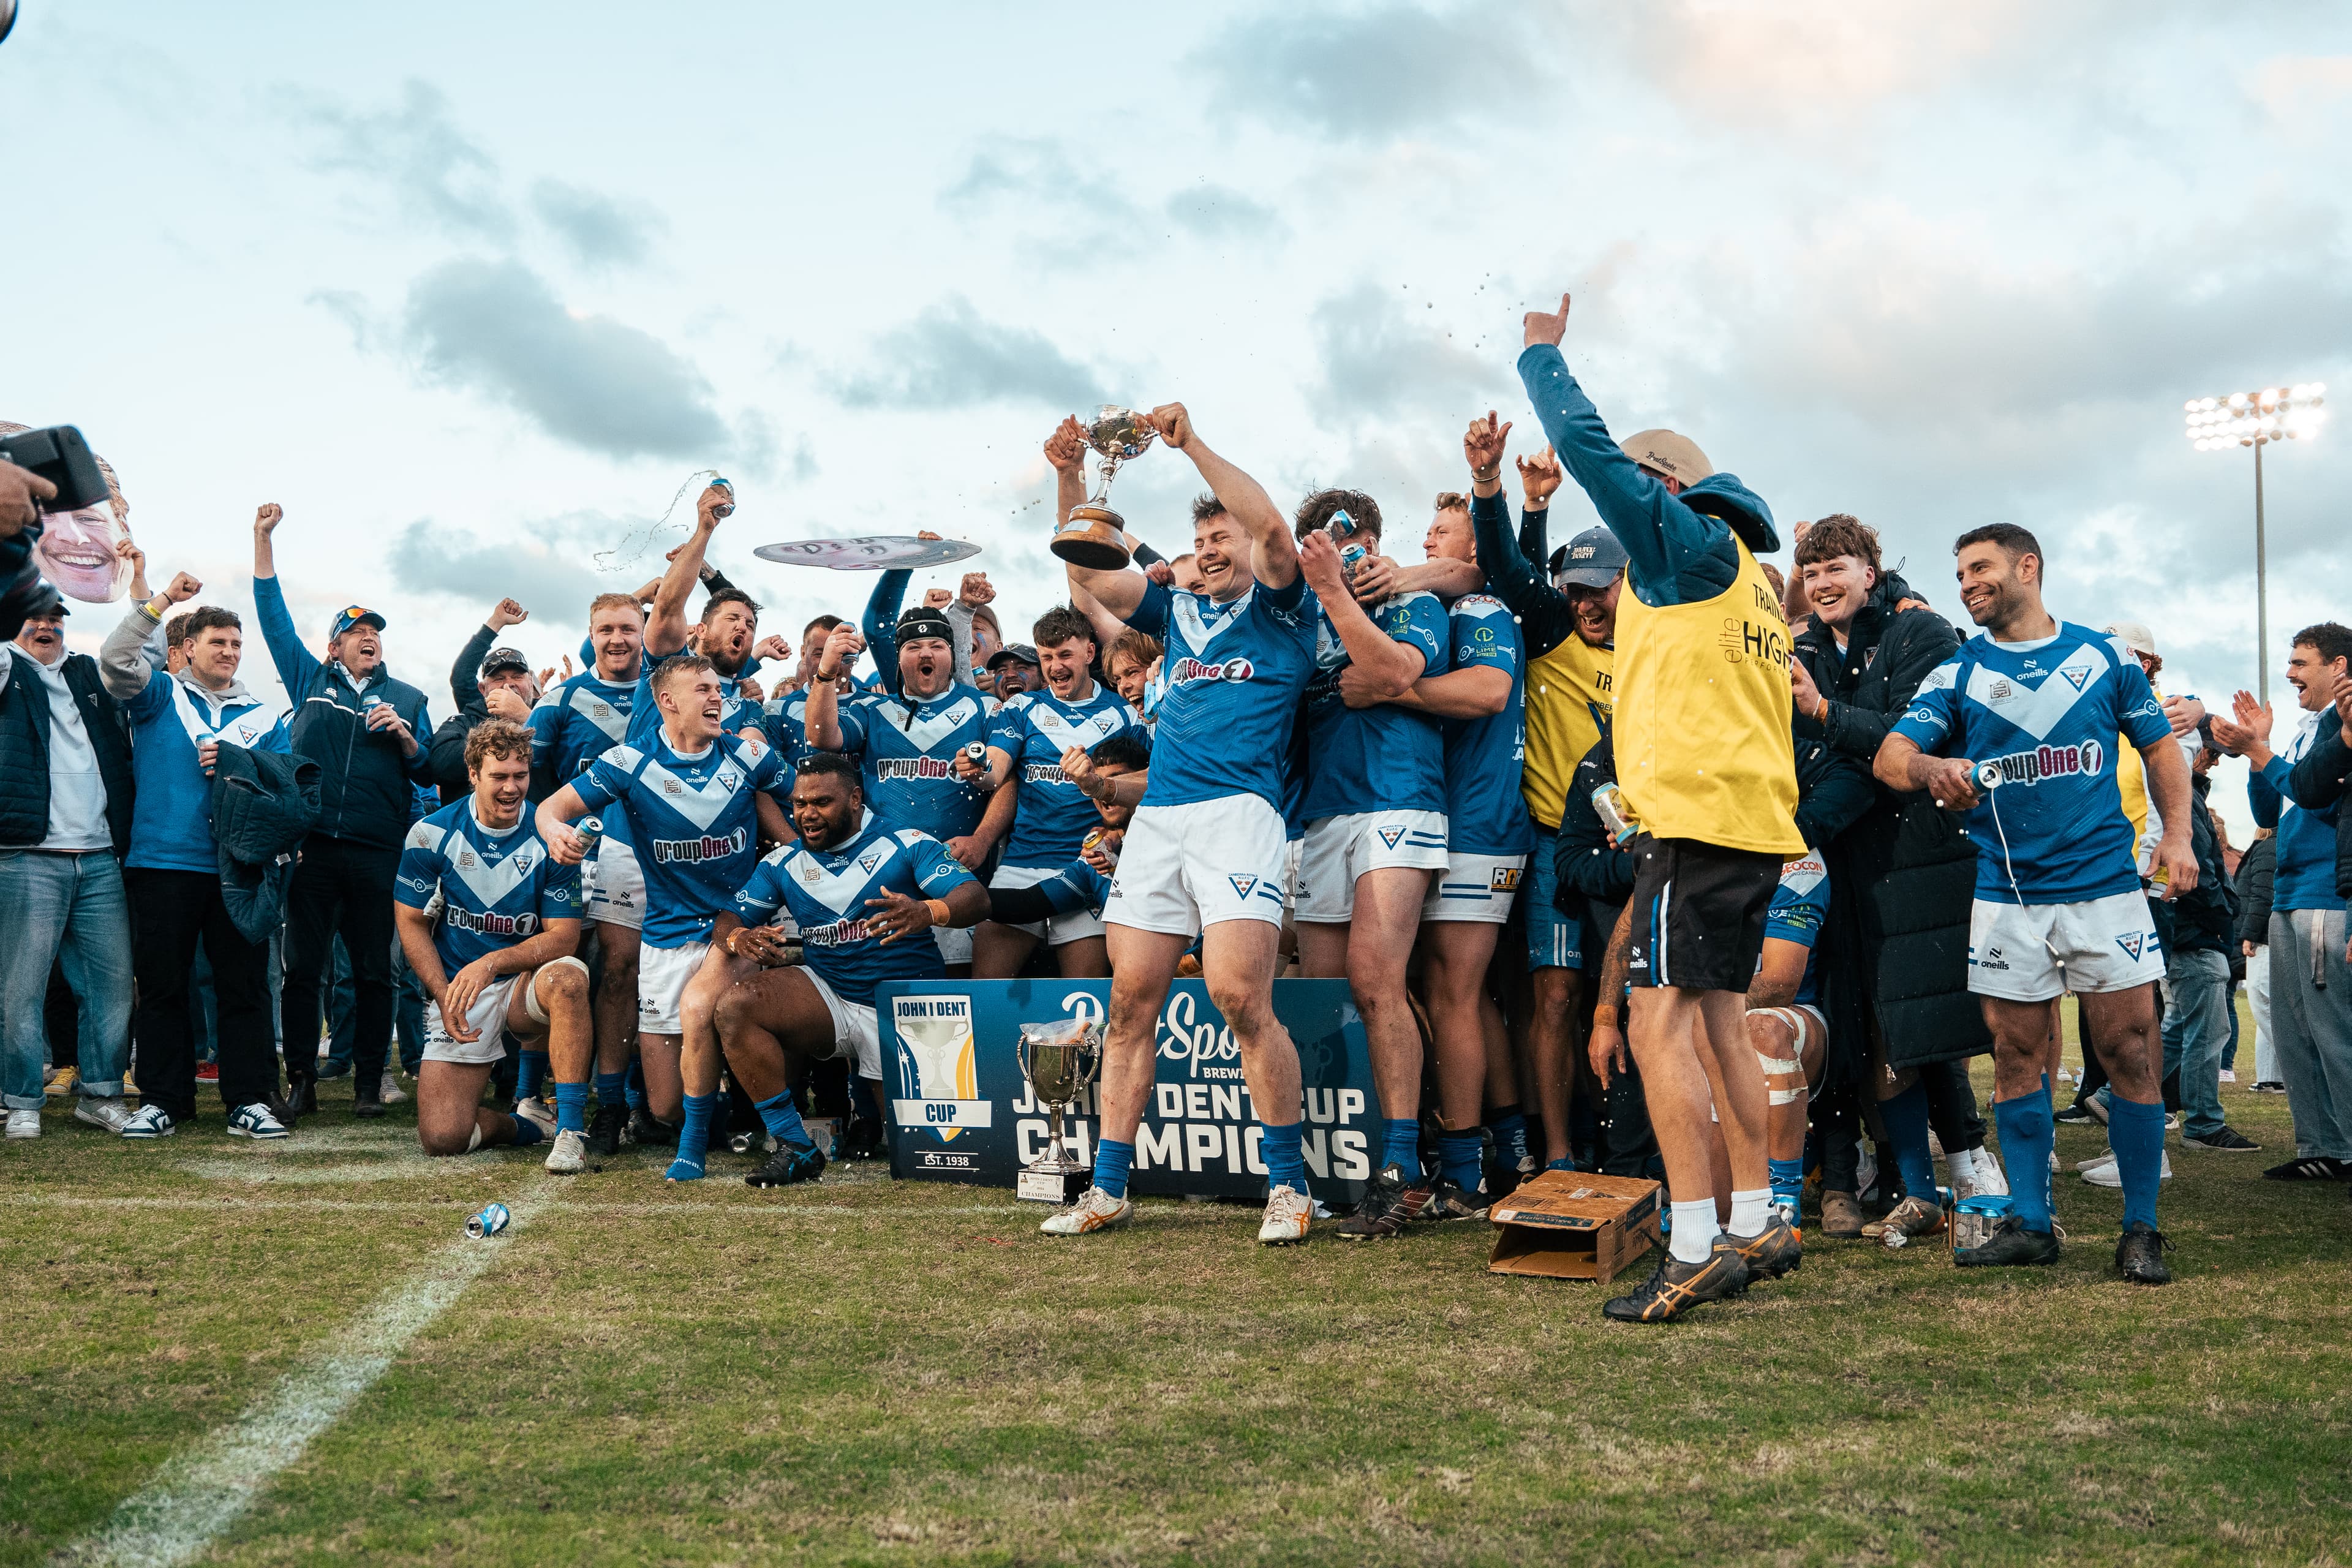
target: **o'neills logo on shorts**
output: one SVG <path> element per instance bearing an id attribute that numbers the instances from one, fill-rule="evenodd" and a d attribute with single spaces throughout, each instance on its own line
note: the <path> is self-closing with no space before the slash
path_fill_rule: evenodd
<path id="1" fill-rule="evenodd" d="M 746 830 L 740 828 L 728 835 L 682 839 L 655 839 L 652 843 L 655 861 L 666 863 L 694 863 L 721 859 L 743 852 L 749 842 Z"/>
<path id="2" fill-rule="evenodd" d="M 510 916 L 493 913 L 463 911 L 452 906 L 446 910 L 446 917 L 448 926 L 491 937 L 528 937 L 538 928 L 537 915 L 529 912 Z"/>
<path id="3" fill-rule="evenodd" d="M 876 763 L 877 781 L 898 780 L 939 780 L 952 777 L 950 761 L 926 756 L 884 759 Z"/>
<path id="4" fill-rule="evenodd" d="M 1238 658 L 1221 663 L 1210 663 L 1188 657 L 1180 660 L 1165 674 L 1166 682 L 1172 687 L 1198 681 L 1246 682 L 1254 677 L 1254 666 L 1248 658 Z"/>
<path id="5" fill-rule="evenodd" d="M 2094 739 L 2076 745 L 2053 746 L 2046 745 L 2033 750 L 2008 754 L 1990 759 L 2000 769 L 2002 782 L 2032 784 L 2043 779 L 2079 774 L 2095 775 L 2100 772 L 2104 760 L 2104 746 Z"/>
<path id="6" fill-rule="evenodd" d="M 801 940 L 803 947 L 829 947 L 846 944 L 866 940 L 873 934 L 867 921 L 862 918 L 835 921 L 826 925 L 801 928 Z"/>

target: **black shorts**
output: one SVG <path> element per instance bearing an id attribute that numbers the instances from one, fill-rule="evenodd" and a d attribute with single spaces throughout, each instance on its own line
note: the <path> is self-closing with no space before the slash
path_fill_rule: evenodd
<path id="1" fill-rule="evenodd" d="M 1782 858 L 1769 853 L 1727 848 L 1689 839 L 1655 839 L 1644 832 L 1631 846 L 1636 865 L 1627 980 L 1633 986 L 1665 985 L 1687 989 L 1747 993 L 1760 958 L 1767 915 L 1783 868 Z"/>

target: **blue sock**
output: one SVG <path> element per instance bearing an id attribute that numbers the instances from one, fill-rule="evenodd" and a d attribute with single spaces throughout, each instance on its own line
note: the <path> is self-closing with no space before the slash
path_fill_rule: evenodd
<path id="1" fill-rule="evenodd" d="M 1801 1158 L 1793 1160 L 1768 1159 L 1768 1166 L 1769 1188 L 1774 1201 L 1793 1205 L 1801 1202 L 1805 1171 L 1804 1161 Z"/>
<path id="2" fill-rule="evenodd" d="M 593 1079 L 594 1095 L 600 1107 L 618 1106 L 625 1103 L 625 1072 L 604 1072 L 600 1070 L 595 1073 Z"/>
<path id="3" fill-rule="evenodd" d="M 1286 1185 L 1303 1195 L 1308 1193 L 1303 1153 L 1303 1121 L 1277 1126 L 1261 1121 L 1261 1153 L 1268 1172 L 1268 1187 Z M 1408 1169 L 1413 1177 L 1418 1175 L 1418 1156 L 1416 1152 Z M 1403 1124 L 1413 1129 L 1417 1139 L 1417 1123 L 1408 1121 Z M 1392 1129 L 1398 1124 L 1392 1121 L 1388 1125 Z"/>
<path id="4" fill-rule="evenodd" d="M 1479 1189 L 1483 1177 L 1481 1167 L 1483 1140 L 1475 1129 L 1465 1132 L 1444 1132 L 1440 1138 L 1440 1166 L 1443 1178 L 1474 1194 Z"/>
<path id="5" fill-rule="evenodd" d="M 1108 1197 L 1120 1198 L 1126 1197 L 1129 1173 L 1135 1151 L 1135 1143 L 1098 1138 L 1096 1144 L 1093 1184 Z"/>
<path id="6" fill-rule="evenodd" d="M 589 1086 L 585 1083 L 559 1083 L 555 1087 L 558 1127 L 559 1131 L 584 1132 Z"/>
<path id="7" fill-rule="evenodd" d="M 550 1054 L 543 1050 L 523 1050 L 519 1054 L 518 1064 L 517 1094 L 519 1099 L 535 1098 L 539 1096 L 550 1068 Z"/>
<path id="8" fill-rule="evenodd" d="M 625 1092 L 627 1103 L 633 1111 L 646 1110 L 647 1104 L 641 1062 L 634 1058 L 626 1069 Z"/>
<path id="9" fill-rule="evenodd" d="M 704 1177 L 709 1132 L 720 1096 L 713 1094 L 702 1096 L 686 1095 L 683 1100 L 684 1117 L 676 1157 L 666 1173 L 667 1179 L 676 1181 L 698 1180 Z"/>
<path id="10" fill-rule="evenodd" d="M 1928 1106 L 1925 1086 L 1917 1082 L 1893 1098 L 1879 1102 L 1879 1110 L 1895 1156 L 1906 1196 L 1916 1196 L 1930 1203 L 1939 1202 L 1928 1138 Z"/>
<path id="11" fill-rule="evenodd" d="M 1498 1109 L 1488 1119 L 1487 1125 L 1504 1159 L 1515 1167 L 1529 1154 L 1526 1118 L 1517 1104 Z"/>
<path id="12" fill-rule="evenodd" d="M 2046 1087 L 2026 1095 L 1994 1102 L 1995 1123 L 2002 1158 L 2011 1186 L 2011 1211 L 2026 1229 L 2046 1235 L 2052 1231 L 2052 1201 L 2049 1160 L 2055 1138 L 2051 1097 Z"/>
<path id="13" fill-rule="evenodd" d="M 802 1151 L 813 1150 L 815 1144 L 804 1126 L 790 1089 L 768 1100 L 756 1102 L 754 1106 L 770 1133 L 781 1142 Z"/>
<path id="14" fill-rule="evenodd" d="M 541 1126 L 531 1119 L 517 1115 L 509 1118 L 513 1125 L 513 1131 L 510 1142 L 513 1147 L 527 1147 L 543 1141 L 545 1134 Z"/>
<path id="15" fill-rule="evenodd" d="M 2127 1100 L 2118 1093 L 2110 1097 L 2109 1141 L 2115 1151 L 2124 1199 L 2124 1222 L 2126 1226 L 2137 1221 L 2155 1227 L 2162 1161 L 2166 1114 L 2162 1102 L 2143 1103 Z"/>
<path id="16" fill-rule="evenodd" d="M 1420 1127 L 1417 1119 L 1388 1118 L 1383 1121 L 1383 1148 L 1381 1162 L 1383 1165 L 1394 1164 L 1402 1170 L 1406 1183 L 1417 1182 L 1423 1173 L 1420 1149 Z"/>

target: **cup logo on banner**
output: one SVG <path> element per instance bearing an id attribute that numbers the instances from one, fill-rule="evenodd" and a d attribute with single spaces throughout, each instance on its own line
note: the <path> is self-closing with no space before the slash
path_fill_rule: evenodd
<path id="1" fill-rule="evenodd" d="M 992 1127 L 994 1105 L 979 1094 L 971 1002 L 968 995 L 895 996 L 891 998 L 892 1019 L 906 1050 L 899 1075 L 904 1096 L 894 1103 L 895 1121 L 899 1127 L 929 1129 L 944 1143 L 952 1142 L 962 1129 Z"/>

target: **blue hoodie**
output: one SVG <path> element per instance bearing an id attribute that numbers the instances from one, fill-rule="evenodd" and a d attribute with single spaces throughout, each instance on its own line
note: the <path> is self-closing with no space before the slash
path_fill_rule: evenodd
<path id="1" fill-rule="evenodd" d="M 211 785 L 199 762 L 198 745 L 206 739 L 257 751 L 289 752 L 288 731 L 237 681 L 215 693 L 186 674 L 168 675 L 146 657 L 146 643 L 159 629 L 142 605 L 135 606 L 101 646 L 101 677 L 131 725 L 135 793 L 127 867 L 220 875 L 220 865 L 211 822 Z"/>
<path id="2" fill-rule="evenodd" d="M 2336 819 L 2352 759 L 2341 738 L 2341 726 L 2332 708 L 2303 715 L 2299 722 L 2316 728 L 2300 759 L 2290 764 L 2284 751 L 2274 753 L 2269 764 L 2248 778 L 2251 805 L 2257 826 L 2278 830 L 2272 907 L 2274 912 L 2333 909 L 2346 902 L 2336 890 Z"/>
<path id="3" fill-rule="evenodd" d="M 1517 364 L 1530 402 L 1555 452 L 1629 556 L 1627 584 L 1645 605 L 1662 607 L 1712 599 L 1731 587 L 1738 571 L 1735 530 L 1759 557 L 1780 546 L 1768 506 L 1734 476 L 1719 472 L 1675 495 L 1659 479 L 1623 453 L 1554 345 L 1538 343 L 1524 350 Z"/>

